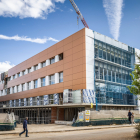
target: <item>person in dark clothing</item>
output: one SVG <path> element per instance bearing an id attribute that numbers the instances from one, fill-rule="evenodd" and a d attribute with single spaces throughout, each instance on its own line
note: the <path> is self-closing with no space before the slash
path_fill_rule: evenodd
<path id="1" fill-rule="evenodd" d="M 128 115 L 128 119 L 131 125 L 131 118 L 132 114 L 129 109 Z"/>
<path id="2" fill-rule="evenodd" d="M 23 123 L 23 127 L 24 131 L 19 134 L 20 137 L 22 133 L 23 134 L 26 130 L 26 137 L 30 137 L 28 135 L 27 122 L 28 118 L 27 116 Z"/>

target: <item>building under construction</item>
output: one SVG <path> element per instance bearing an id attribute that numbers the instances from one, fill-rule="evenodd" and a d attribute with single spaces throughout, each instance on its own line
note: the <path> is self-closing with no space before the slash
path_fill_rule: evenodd
<path id="1" fill-rule="evenodd" d="M 52 123 L 56 120 L 62 120 L 71 121 L 77 117 L 77 113 L 88 108 L 93 104 L 93 110 L 97 109 L 108 110 L 114 109 L 115 110 L 125 110 L 132 109 L 130 110 L 138 109 L 138 104 L 135 96 L 129 92 L 127 86 L 132 84 L 130 74 L 134 70 L 135 56 L 135 49 L 125 44 L 98 33 L 87 28 L 84 28 L 63 40 L 41 52 L 5 72 L 0 75 L 0 112 L 13 111 L 15 115 L 18 115 L 21 121 L 26 116 L 28 116 L 30 123 Z"/>

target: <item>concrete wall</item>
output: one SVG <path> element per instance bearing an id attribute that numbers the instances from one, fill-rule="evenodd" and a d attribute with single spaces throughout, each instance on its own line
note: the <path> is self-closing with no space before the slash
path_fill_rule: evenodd
<path id="1" fill-rule="evenodd" d="M 128 111 L 126 110 L 102 110 L 100 111 L 90 111 L 90 119 L 102 119 L 117 118 L 127 118 L 128 117 L 127 114 L 128 116 Z M 139 111 L 134 110 L 132 111 L 134 114 L 135 118 L 140 118 L 140 116 Z M 83 111 L 83 114 L 85 114 L 85 111 Z M 84 118 L 85 120 L 85 115 Z M 79 116 L 78 117 L 79 119 Z"/>

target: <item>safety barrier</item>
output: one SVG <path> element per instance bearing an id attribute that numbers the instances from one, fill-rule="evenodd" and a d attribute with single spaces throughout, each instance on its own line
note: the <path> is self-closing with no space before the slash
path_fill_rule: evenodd
<path id="1" fill-rule="evenodd" d="M 129 124 L 130 122 L 128 120 L 124 119 L 117 120 L 113 119 L 111 120 L 99 120 L 87 122 L 76 122 L 71 125 L 74 127 L 87 126 L 92 125 L 93 126 L 104 125 L 108 125 L 117 124 L 115 125 L 124 124 Z M 140 119 L 135 119 L 135 123 L 139 123 L 140 121 Z"/>

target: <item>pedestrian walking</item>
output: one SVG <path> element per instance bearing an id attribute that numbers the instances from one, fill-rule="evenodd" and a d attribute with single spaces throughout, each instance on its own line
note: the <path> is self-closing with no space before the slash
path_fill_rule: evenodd
<path id="1" fill-rule="evenodd" d="M 28 134 L 27 123 L 28 117 L 26 117 L 23 123 L 23 127 L 24 131 L 19 134 L 20 137 L 22 133 L 23 134 L 26 130 L 26 136 L 24 137 L 29 137 Z"/>
<path id="2" fill-rule="evenodd" d="M 135 124 L 134 119 L 134 113 L 132 113 L 131 118 L 132 125 L 133 124 Z"/>
<path id="3" fill-rule="evenodd" d="M 130 123 L 131 126 L 131 118 L 132 114 L 130 110 L 129 109 L 128 116 L 128 120 Z"/>

